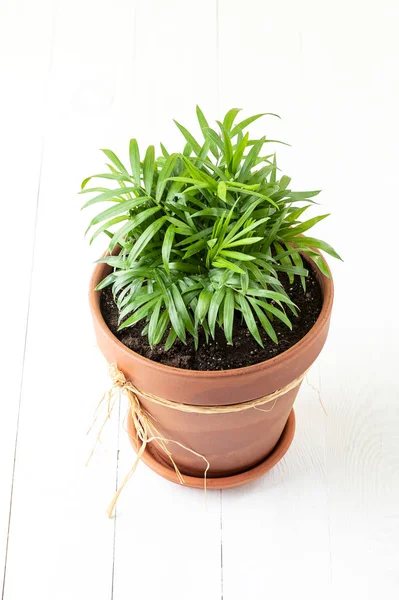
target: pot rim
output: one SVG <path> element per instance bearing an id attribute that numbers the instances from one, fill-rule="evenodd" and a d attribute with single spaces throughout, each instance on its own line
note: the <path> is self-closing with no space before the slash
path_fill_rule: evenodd
<path id="1" fill-rule="evenodd" d="M 322 273 L 313 260 L 306 256 L 314 271 L 322 290 L 323 302 L 321 311 L 314 325 L 297 343 L 276 356 L 261 362 L 243 367 L 220 370 L 192 370 L 169 366 L 149 359 L 137 353 L 126 346 L 111 332 L 102 315 L 98 299 L 101 292 L 94 289 L 99 282 L 99 272 L 105 267 L 104 263 L 97 263 L 90 279 L 89 300 L 91 311 L 93 316 L 106 336 L 126 355 L 147 366 L 151 366 L 167 374 L 184 375 L 188 377 L 204 379 L 212 377 L 235 377 L 270 369 L 287 360 L 293 355 L 307 347 L 322 329 L 325 323 L 330 317 L 334 294 L 334 286 L 332 276 L 328 278 Z"/>

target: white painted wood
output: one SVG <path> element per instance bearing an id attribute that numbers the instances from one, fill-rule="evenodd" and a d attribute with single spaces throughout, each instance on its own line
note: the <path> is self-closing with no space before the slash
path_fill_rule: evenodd
<path id="1" fill-rule="evenodd" d="M 0 387 L 1 391 L 0 420 L 0 590 L 2 586 L 7 546 L 10 506 L 21 384 L 24 360 L 24 350 L 29 304 L 32 255 L 35 233 L 36 210 L 42 155 L 43 129 L 43 117 L 50 57 L 52 33 L 52 11 L 50 2 L 44 2 L 42 20 L 34 32 L 31 27 L 33 15 L 37 13 L 33 7 L 26 7 L 26 14 L 21 14 L 23 2 L 18 1 L 2 3 L 0 11 L 0 78 L 1 82 L 0 115 L 1 212 L 2 276 L 0 299 L 1 328 L 0 345 Z"/>
<path id="2" fill-rule="evenodd" d="M 258 91 L 255 95 L 240 87 L 238 105 L 283 113 L 284 121 L 270 124 L 271 135 L 282 135 L 295 146 L 281 153 L 285 169 L 299 188 L 324 187 L 321 199 L 333 216 L 318 226 L 319 235 L 333 243 L 346 259 L 344 264 L 333 263 L 336 286 L 336 297 L 330 337 L 316 368 L 311 372 L 311 382 L 319 388 L 329 416 L 322 415 L 315 392 L 304 383 L 296 406 L 298 429 L 292 448 L 277 468 L 268 476 L 244 490 L 222 492 L 224 598 L 231 600 L 244 597 L 374 598 L 381 594 L 391 598 L 398 594 L 399 454 L 396 366 L 399 356 L 397 340 L 399 327 L 381 296 L 381 289 L 394 294 L 392 271 L 396 254 L 395 229 L 399 211 L 395 195 L 397 154 L 399 77 L 396 68 L 399 52 L 396 31 L 399 15 L 396 3 L 383 1 L 376 12 L 373 3 L 279 3 L 247 2 L 245 11 L 240 10 L 241 3 L 221 0 L 219 9 L 221 28 L 221 106 L 232 104 L 227 82 L 233 75 L 235 61 L 248 67 L 248 77 L 254 80 L 258 74 Z M 232 42 L 240 36 L 240 50 L 232 51 Z"/>
<path id="3" fill-rule="evenodd" d="M 156 112 L 159 101 L 153 94 L 153 71 L 160 54 L 150 50 L 150 41 L 143 33 L 151 15 L 146 4 L 137 8 L 142 29 L 139 36 L 141 48 L 137 53 L 140 64 L 135 60 L 135 4 L 123 2 L 114 7 L 112 17 L 105 2 L 82 7 L 76 3 L 59 2 L 55 24 L 56 32 L 50 73 L 36 248 L 22 400 L 5 590 L 6 599 L 25 597 L 27 590 L 44 598 L 126 597 L 132 593 L 132 563 L 142 579 L 134 581 L 134 588 L 144 593 L 150 580 L 154 588 L 174 590 L 183 598 L 198 567 L 207 575 L 197 587 L 197 597 L 203 596 L 211 584 L 211 597 L 218 597 L 220 588 L 220 521 L 219 496 L 209 497 L 207 507 L 203 494 L 185 489 L 177 502 L 175 488 L 158 480 L 152 473 L 139 472 L 122 499 L 117 534 L 120 550 L 114 572 L 114 522 L 105 518 L 105 509 L 114 492 L 116 472 L 117 415 L 105 438 L 106 455 L 99 451 L 88 470 L 83 466 L 90 448 L 85 431 L 100 395 L 107 384 L 106 367 L 95 348 L 86 296 L 90 266 L 88 257 L 99 255 L 100 245 L 88 252 L 82 233 L 90 214 L 79 215 L 78 185 L 86 174 L 100 170 L 103 161 L 95 147 L 111 147 L 122 154 L 127 152 L 129 136 L 136 134 L 141 141 L 143 130 L 155 142 L 161 138 L 156 121 L 146 127 Z M 169 63 L 182 42 L 188 45 L 193 38 L 188 32 L 183 41 L 175 24 L 174 38 L 168 41 L 173 25 L 173 18 L 164 32 L 166 71 L 158 77 L 159 94 L 165 93 L 164 110 L 171 109 L 180 92 L 170 86 Z M 176 574 L 171 574 L 166 560 L 163 581 L 153 582 L 153 564 L 147 560 L 150 549 L 159 559 L 173 553 L 179 566 Z M 195 100 L 207 99 L 207 94 L 197 95 L 188 87 L 185 95 L 190 98 L 191 118 L 195 118 Z M 129 467 L 134 454 L 129 446 L 122 454 L 120 472 Z M 179 68 L 189 71 L 193 53 L 189 51 Z M 154 535 L 166 541 L 162 549 L 152 550 Z M 158 508 L 156 486 L 169 488 L 161 492 L 163 513 Z M 61 341 L 53 339 L 58 322 L 63 325 Z M 182 112 L 176 117 L 187 120 L 186 102 L 181 100 Z M 214 54 L 198 48 L 195 55 L 206 58 Z M 197 550 L 186 552 L 193 538 L 197 539 Z M 101 49 L 96 40 L 107 37 L 108 43 Z M 162 12 L 159 8 L 159 36 L 163 29 Z M 54 327 L 43 330 L 43 322 L 54 322 Z M 171 138 L 176 137 L 173 123 L 169 123 Z M 137 512 L 147 515 L 137 523 Z M 142 87 L 145 91 L 142 98 L 136 98 Z M 189 526 L 194 509 L 196 522 Z M 212 9 L 213 29 L 215 33 L 215 13 Z M 49 248 L 57 248 L 57 253 L 48 253 Z"/>
<path id="4" fill-rule="evenodd" d="M 118 421 L 104 433 L 104 451 L 99 450 L 88 469 L 84 466 L 92 443 L 85 437 L 96 405 L 107 384 L 105 365 L 95 345 L 87 299 L 91 261 L 100 249 L 89 251 L 83 235 L 88 216 L 78 212 L 82 202 L 77 195 L 82 177 L 97 169 L 95 149 L 108 143 L 114 132 L 124 132 L 124 114 L 118 110 L 119 90 L 113 85 L 132 64 L 127 57 L 121 62 L 130 28 L 124 18 L 130 8 L 129 2 L 116 4 L 111 12 L 107 2 L 73 3 L 60 1 L 56 6 L 55 34 L 45 110 L 44 147 L 40 187 L 37 232 L 21 408 L 6 576 L 5 596 L 7 600 L 39 596 L 44 599 L 111 598 L 113 580 L 114 522 L 107 519 L 105 509 L 115 489 Z M 43 10 L 44 18 L 53 8 L 39 2 L 35 6 L 36 15 L 30 19 L 33 23 Z M 24 159 L 28 158 L 30 152 L 23 148 Z"/>
<path id="5" fill-rule="evenodd" d="M 20 1 L 3 3 L 1 18 L 2 80 L 13 95 L 1 97 L 2 143 L 3 240 L 5 250 L 18 240 L 12 259 L 18 270 L 4 267 L 13 302 L 1 293 L 1 315 L 8 306 L 11 318 L 2 324 L 2 356 L 0 424 L 0 569 L 5 555 L 21 373 L 24 366 L 4 599 L 9 600 L 40 596 L 44 600 L 89 598 L 124 600 L 137 596 L 227 600 L 302 597 L 312 598 L 396 597 L 399 589 L 399 421 L 397 403 L 398 323 L 389 313 L 389 303 L 395 301 L 396 235 L 398 208 L 396 194 L 399 76 L 398 7 L 395 1 L 318 3 L 314 0 L 273 2 L 225 0 L 199 2 L 126 0 L 88 2 L 38 0 L 34 4 Z M 330 336 L 322 355 L 302 387 L 297 404 L 297 433 L 289 453 L 269 475 L 245 487 L 208 495 L 206 507 L 202 491 L 179 488 L 162 480 L 141 465 L 121 497 L 115 521 L 106 520 L 105 509 L 116 486 L 132 463 L 133 453 L 116 413 L 89 468 L 84 466 L 91 444 L 85 433 L 96 404 L 107 383 L 105 363 L 96 349 L 86 300 L 90 263 L 102 249 L 101 243 L 89 250 L 82 234 L 90 214 L 79 213 L 76 192 L 83 177 L 99 170 L 104 160 L 94 149 L 107 146 L 126 157 L 129 137 L 136 136 L 142 146 L 162 140 L 171 148 L 181 137 L 170 119 L 192 126 L 197 102 L 211 120 L 233 106 L 242 106 L 246 113 L 269 111 L 281 113 L 282 121 L 268 119 L 253 126 L 253 131 L 292 142 L 293 148 L 278 148 L 281 164 L 298 188 L 323 188 L 321 200 L 332 216 L 318 225 L 317 233 L 338 248 L 346 262 L 332 264 L 336 285 L 336 299 Z M 29 289 L 39 178 L 37 231 L 31 295 Z M 329 416 L 324 415 L 313 386 L 319 388 Z M 25 360 L 24 342 L 29 296 L 30 304 Z M 18 224 L 18 230 L 6 226 L 9 218 Z M 63 325 L 61 344 L 57 327 Z"/>
<path id="6" fill-rule="evenodd" d="M 127 600 L 135 596 L 144 596 L 199 600 L 204 598 L 215 600 L 220 598 L 220 494 L 208 493 L 207 500 L 201 490 L 182 489 L 159 478 L 143 465 L 134 475 L 121 498 L 117 516 L 114 600 Z M 171 2 L 147 1 L 137 2 L 134 29 L 136 34 L 134 79 L 132 81 L 130 110 L 133 116 L 130 134 L 147 143 L 164 143 L 167 148 L 184 141 L 172 120 L 174 118 L 189 128 L 196 123 L 195 106 L 197 102 L 204 111 L 215 115 L 216 100 L 217 70 L 212 67 L 216 54 L 216 18 L 215 3 L 210 0 L 203 1 L 196 11 L 183 0 Z M 131 466 L 134 455 L 123 429 L 120 438 L 120 458 L 118 478 L 122 479 Z"/>
<path id="7" fill-rule="evenodd" d="M 196 490 L 177 486 L 157 476 L 144 465 L 139 465 L 138 469 L 129 482 L 120 499 L 117 512 L 114 598 L 123 600 L 147 594 L 152 598 L 163 597 L 181 599 L 188 597 L 198 600 L 202 598 L 219 599 L 221 594 L 221 568 L 220 496 L 218 492 Z M 120 457 L 118 475 L 119 482 L 130 469 L 135 456 L 123 428 L 120 437 Z"/>

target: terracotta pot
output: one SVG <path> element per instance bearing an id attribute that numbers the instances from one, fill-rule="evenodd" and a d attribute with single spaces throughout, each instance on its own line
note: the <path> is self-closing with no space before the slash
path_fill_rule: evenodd
<path id="1" fill-rule="evenodd" d="M 220 371 L 193 371 L 166 366 L 143 357 L 123 345 L 109 330 L 100 312 L 100 292 L 94 291 L 95 287 L 110 271 L 110 267 L 100 264 L 96 266 L 90 284 L 90 303 L 98 345 L 109 363 L 114 363 L 138 389 L 172 401 L 194 405 L 220 405 L 235 404 L 262 397 L 286 386 L 306 371 L 316 359 L 325 342 L 328 332 L 333 299 L 333 282 L 321 273 L 315 264 L 311 263 L 322 289 L 323 303 L 321 312 L 314 326 L 299 342 L 283 353 L 269 360 L 243 368 Z M 265 459 L 277 444 L 286 424 L 300 385 L 278 398 L 271 411 L 265 412 L 254 409 L 225 414 L 196 414 L 182 412 L 152 403 L 144 397 L 140 397 L 141 403 L 156 420 L 158 428 L 166 438 L 177 441 L 205 456 L 210 464 L 208 475 L 213 478 L 230 476 L 247 471 Z M 183 474 L 198 477 L 204 474 L 204 461 L 177 445 L 170 445 L 174 459 Z M 160 451 L 152 444 L 149 451 L 156 457 Z M 169 460 L 164 456 L 158 456 L 160 463 Z"/>

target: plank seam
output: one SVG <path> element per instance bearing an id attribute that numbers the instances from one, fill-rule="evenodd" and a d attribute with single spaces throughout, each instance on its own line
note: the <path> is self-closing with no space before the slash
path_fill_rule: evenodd
<path id="1" fill-rule="evenodd" d="M 6 579 L 8 554 L 12 514 L 12 507 L 15 477 L 19 428 L 22 400 L 27 344 L 29 325 L 30 310 L 33 278 L 34 260 L 36 245 L 39 201 L 44 151 L 44 135 L 42 138 L 40 163 L 39 172 L 38 185 L 36 197 L 36 202 L 32 250 L 32 257 L 30 271 L 28 299 L 28 303 L 26 315 L 26 320 L 22 362 L 20 382 L 17 417 L 16 430 L 13 459 L 13 463 L 8 518 L 6 543 L 4 564 L 2 593 L 1 598 L 4 600 L 5 594 Z"/>

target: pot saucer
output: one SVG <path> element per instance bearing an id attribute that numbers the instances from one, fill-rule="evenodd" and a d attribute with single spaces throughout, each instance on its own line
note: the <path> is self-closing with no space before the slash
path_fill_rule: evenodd
<path id="1" fill-rule="evenodd" d="M 273 468 L 281 459 L 285 454 L 290 446 L 294 436 L 295 430 L 295 417 L 294 410 L 292 409 L 282 434 L 277 444 L 272 452 L 262 462 L 248 470 L 238 474 L 224 477 L 214 477 L 207 478 L 207 489 L 224 489 L 239 486 L 252 481 L 258 478 Z M 204 488 L 204 481 L 203 477 L 197 477 L 183 474 L 185 484 L 181 484 L 173 467 L 162 463 L 153 456 L 147 447 L 142 456 L 142 461 L 151 469 L 159 475 L 172 482 L 189 487 L 198 488 Z M 134 449 L 137 451 L 138 443 L 130 413 L 127 420 L 127 426 L 129 437 Z"/>

